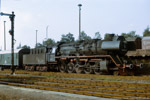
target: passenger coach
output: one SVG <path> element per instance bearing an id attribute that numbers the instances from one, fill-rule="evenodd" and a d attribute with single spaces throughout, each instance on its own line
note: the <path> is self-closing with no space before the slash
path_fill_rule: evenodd
<path id="1" fill-rule="evenodd" d="M 11 51 L 0 51 L 0 69 L 6 69 L 11 67 Z M 23 55 L 25 54 L 29 54 L 30 50 L 28 49 L 17 49 L 19 50 L 14 50 L 14 66 L 20 68 L 24 67 L 23 66 L 23 62 L 22 64 L 23 60 Z"/>

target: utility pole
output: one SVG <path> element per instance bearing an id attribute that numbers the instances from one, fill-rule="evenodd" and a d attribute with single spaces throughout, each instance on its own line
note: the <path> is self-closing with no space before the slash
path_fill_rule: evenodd
<path id="1" fill-rule="evenodd" d="M 38 30 L 36 30 L 36 49 L 37 47 L 37 34 Z"/>
<path id="2" fill-rule="evenodd" d="M 11 63 L 12 63 L 11 67 L 12 73 L 10 74 L 14 74 L 15 70 L 14 61 L 14 21 L 15 15 L 13 11 L 12 14 L 2 13 L 1 11 L 0 15 L 3 16 L 9 16 L 11 23 L 11 30 L 9 32 L 12 37 L 12 41 L 10 42 L 12 42 L 11 49 Z"/>
<path id="3" fill-rule="evenodd" d="M 80 37 L 81 33 L 81 8 L 82 4 L 78 4 L 79 8 L 79 40 L 81 40 L 81 35 Z"/>
<path id="4" fill-rule="evenodd" d="M 4 21 L 4 50 L 6 50 L 6 34 L 5 25 L 6 21 Z"/>

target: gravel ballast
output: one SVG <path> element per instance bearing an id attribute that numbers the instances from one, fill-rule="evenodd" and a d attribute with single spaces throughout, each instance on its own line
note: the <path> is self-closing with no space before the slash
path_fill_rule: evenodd
<path id="1" fill-rule="evenodd" d="M 0 85 L 0 100 L 113 100 L 115 99 L 102 98 L 89 96 L 79 95 L 67 93 L 58 92 L 48 91 L 35 89 L 31 89 L 19 87 L 11 86 L 4 85 Z"/>

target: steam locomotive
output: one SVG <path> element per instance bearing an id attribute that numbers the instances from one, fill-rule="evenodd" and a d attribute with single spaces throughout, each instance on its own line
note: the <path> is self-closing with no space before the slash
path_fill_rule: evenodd
<path id="1" fill-rule="evenodd" d="M 118 74 L 123 75 L 131 75 L 135 74 L 136 70 L 142 67 L 142 64 L 137 65 L 132 63 L 129 57 L 127 56 L 126 55 L 127 51 L 132 50 L 134 50 L 135 44 L 127 41 L 125 39 L 123 36 L 115 36 L 114 34 L 110 34 L 108 39 L 104 40 L 99 39 L 85 40 L 67 43 L 63 42 L 56 43 L 58 44 L 54 46 L 49 46 L 41 48 L 27 49 L 22 49 L 15 53 L 16 56 L 14 58 L 16 62 L 15 65 L 18 69 L 19 68 L 27 70 L 46 71 L 56 71 L 72 73 L 83 73 L 90 74 L 92 73 L 97 74 L 101 74 L 106 73 L 118 75 Z M 11 65 L 10 61 L 11 59 L 7 56 L 12 54 L 10 53 L 4 53 L 0 52 L 0 68 L 4 68 Z"/>

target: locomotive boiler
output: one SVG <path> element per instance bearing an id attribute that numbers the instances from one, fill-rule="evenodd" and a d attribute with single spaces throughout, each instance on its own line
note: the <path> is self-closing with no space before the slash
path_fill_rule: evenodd
<path id="1" fill-rule="evenodd" d="M 124 37 L 122 36 L 114 36 L 114 34 L 110 34 L 109 37 L 112 37 L 106 40 L 96 39 L 88 40 L 84 40 L 71 43 L 62 43 L 58 44 L 58 48 L 57 53 L 56 55 L 67 56 L 81 56 L 85 55 L 83 56 L 96 55 L 104 55 L 111 54 L 124 55 L 127 51 L 128 50 L 127 46 L 127 42 L 126 42 Z"/>

